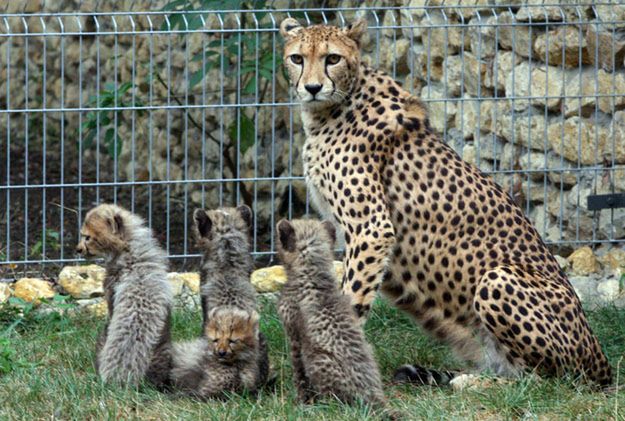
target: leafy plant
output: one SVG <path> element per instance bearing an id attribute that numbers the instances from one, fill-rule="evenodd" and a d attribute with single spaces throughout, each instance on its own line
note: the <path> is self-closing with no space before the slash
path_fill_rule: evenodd
<path id="1" fill-rule="evenodd" d="M 282 63 L 282 58 L 270 51 L 270 45 L 257 37 L 254 32 L 242 32 L 235 34 L 225 35 L 208 43 L 206 49 L 197 53 L 191 58 L 191 62 L 203 62 L 201 68 L 190 75 L 188 87 L 193 88 L 203 81 L 208 73 L 214 69 L 222 69 L 225 74 L 236 72 L 240 75 L 240 89 L 241 95 L 252 95 L 259 93 L 261 101 L 264 94 L 261 84 L 266 88 L 273 78 L 274 69 Z M 247 1 L 243 0 L 174 0 L 165 5 L 162 10 L 179 12 L 168 16 L 169 25 L 163 22 L 163 29 L 195 30 L 201 28 L 203 24 L 203 16 L 202 11 L 211 10 L 235 10 L 268 9 L 266 0 Z M 232 143 L 239 142 L 239 150 L 243 154 L 255 143 L 254 118 L 250 118 L 240 112 L 237 119 L 226 129 Z M 242 29 L 246 27 L 247 20 L 252 13 L 242 13 L 240 19 Z M 268 13 L 263 11 L 253 12 L 258 23 Z"/>
<path id="2" fill-rule="evenodd" d="M 8 337 L 0 336 L 0 375 L 7 374 L 13 371 L 17 368 L 31 367 L 33 364 L 20 357 L 12 342 Z"/>
<path id="3" fill-rule="evenodd" d="M 95 110 L 87 113 L 86 118 L 82 125 L 85 135 L 83 139 L 83 149 L 89 149 L 94 146 L 96 137 L 99 134 L 104 133 L 103 144 L 109 156 L 120 155 L 123 143 L 119 135 L 119 127 L 123 121 L 123 108 L 127 108 L 133 106 L 142 106 L 143 104 L 141 100 L 135 97 L 132 103 L 131 94 L 131 90 L 136 86 L 130 82 L 125 82 L 118 86 L 112 83 L 108 83 L 104 85 L 104 89 L 100 91 L 99 95 L 93 95 L 88 99 L 88 104 L 97 108 L 116 108 L 113 110 Z M 137 113 L 139 116 L 143 115 L 143 111 L 138 109 Z"/>
<path id="4" fill-rule="evenodd" d="M 58 250 L 60 247 L 60 233 L 52 229 L 44 229 L 44 235 L 46 247 L 53 250 Z M 43 250 L 43 246 L 44 242 L 42 238 L 34 244 L 29 252 L 33 256 L 41 256 Z"/>

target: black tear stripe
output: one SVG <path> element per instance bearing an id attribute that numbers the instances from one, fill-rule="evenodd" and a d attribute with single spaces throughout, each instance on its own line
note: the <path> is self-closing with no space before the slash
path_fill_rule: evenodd
<path id="1" fill-rule="evenodd" d="M 332 94 L 334 94 L 336 90 L 336 85 L 334 81 L 329 75 L 327 71 L 327 65 L 324 65 L 324 72 L 327 78 L 331 81 L 333 90 L 332 89 Z"/>
<path id="2" fill-rule="evenodd" d="M 297 88 L 302 77 L 303 76 L 304 64 L 302 63 L 301 71 L 296 83 L 294 86 L 297 92 Z"/>

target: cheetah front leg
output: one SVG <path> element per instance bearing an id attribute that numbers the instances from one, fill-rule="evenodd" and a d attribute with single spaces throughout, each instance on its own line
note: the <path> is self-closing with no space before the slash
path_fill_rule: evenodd
<path id="1" fill-rule="evenodd" d="M 346 249 L 345 254 L 345 271 L 342 283 L 343 292 L 351 297 L 352 305 L 356 314 L 361 321 L 365 320 L 380 284 L 388 268 L 389 261 L 395 241 L 394 229 L 386 209 L 370 215 L 365 219 L 354 219 L 346 218 L 341 221 L 345 232 Z"/>

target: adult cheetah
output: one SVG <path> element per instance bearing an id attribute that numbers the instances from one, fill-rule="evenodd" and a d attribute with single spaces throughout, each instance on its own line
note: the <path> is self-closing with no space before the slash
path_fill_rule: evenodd
<path id="1" fill-rule="evenodd" d="M 303 155 L 306 180 L 315 206 L 324 217 L 331 218 L 343 229 L 346 249 L 343 291 L 350 295 L 356 313 L 364 319 L 378 288 L 397 306 L 412 315 L 425 330 L 450 344 L 459 356 L 481 369 L 509 377 L 529 368 L 557 376 L 570 372 L 605 386 L 611 382 L 611 368 L 589 326 L 579 300 L 564 273 L 522 211 L 504 191 L 476 167 L 465 162 L 430 129 L 426 108 L 385 73 L 368 67 L 360 61 L 359 43 L 367 24 L 361 20 L 344 28 L 322 25 L 304 27 L 291 17 L 283 21 L 279 30 L 285 39 L 284 60 L 295 95 L 299 99 L 306 138 Z M 397 379 L 423 381 L 423 375 L 435 373 L 416 366 L 403 366 L 396 372 Z"/>

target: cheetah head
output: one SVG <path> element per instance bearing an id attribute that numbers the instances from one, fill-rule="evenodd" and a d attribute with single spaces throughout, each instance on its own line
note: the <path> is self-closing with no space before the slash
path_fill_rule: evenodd
<path id="1" fill-rule="evenodd" d="M 304 28 L 296 19 L 288 18 L 281 23 L 280 32 L 285 40 L 284 61 L 291 84 L 296 96 L 305 107 L 324 108 L 343 101 L 353 88 L 359 76 L 360 56 L 360 41 L 366 30 L 366 21 L 360 19 L 344 28 L 324 25 L 315 25 Z"/>
<path id="2" fill-rule="evenodd" d="M 122 252 L 127 249 L 127 241 L 130 231 L 134 225 L 140 225 L 144 223 L 139 217 L 118 206 L 109 204 L 102 204 L 90 210 L 87 214 L 80 232 L 81 236 L 80 240 L 76 248 L 76 252 L 87 257 L 107 257 Z"/>
<path id="3" fill-rule="evenodd" d="M 283 264 L 289 267 L 300 267 L 311 266 L 323 267 L 333 261 L 333 251 L 336 239 L 336 232 L 333 224 L 328 221 L 324 221 L 301 219 L 289 221 L 285 219 L 281 219 L 276 226 L 277 238 L 277 247 L 278 255 Z"/>

